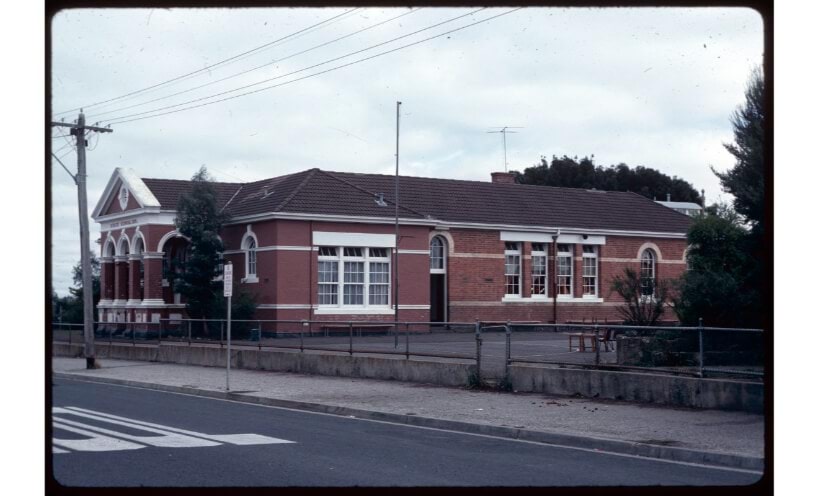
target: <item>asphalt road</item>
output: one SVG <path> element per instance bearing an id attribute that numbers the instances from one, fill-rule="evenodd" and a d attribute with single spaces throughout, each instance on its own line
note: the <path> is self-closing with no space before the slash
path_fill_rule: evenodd
<path id="1" fill-rule="evenodd" d="M 232 402 L 142 389 L 57 379 L 53 389 L 53 475 L 58 483 L 69 486 L 497 486 L 747 485 L 760 479 L 756 473 L 667 462 L 504 439 Z"/>

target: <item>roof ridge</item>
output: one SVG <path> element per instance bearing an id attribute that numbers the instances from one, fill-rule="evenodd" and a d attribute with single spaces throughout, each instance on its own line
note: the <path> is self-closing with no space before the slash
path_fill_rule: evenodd
<path id="1" fill-rule="evenodd" d="M 321 170 L 316 168 L 306 170 L 306 175 L 298 185 L 273 211 L 277 212 L 284 208 L 303 188 L 310 179 L 314 176 L 315 172 Z"/>
<path id="2" fill-rule="evenodd" d="M 374 197 L 378 197 L 378 194 L 375 193 L 355 184 L 337 176 L 333 172 L 329 171 L 325 171 L 320 169 L 315 169 L 329 176 L 354 188 L 371 195 Z M 399 209 L 404 209 L 425 218 L 431 218 L 430 215 L 416 210 L 412 208 L 401 205 L 399 205 Z M 392 177 L 392 176 L 380 174 L 370 174 L 373 175 L 378 175 L 388 177 Z M 359 174 L 362 175 L 368 175 L 366 174 Z"/>
<path id="3" fill-rule="evenodd" d="M 593 189 L 587 188 L 533 184 L 511 183 L 496 183 L 489 181 L 484 181 L 472 179 L 460 179 L 420 176 L 404 175 L 400 178 L 418 179 L 463 183 L 469 183 L 486 186 L 519 186 L 531 188 L 535 187 L 542 188 L 547 188 L 559 190 L 584 191 L 590 191 Z M 372 173 L 352 172 L 345 172 L 323 171 L 324 172 L 331 172 L 335 174 L 346 174 L 360 176 L 394 177 L 393 175 Z M 627 193 L 624 191 L 597 189 L 596 191 L 608 193 Z"/>
<path id="4" fill-rule="evenodd" d="M 179 179 L 157 178 L 139 178 L 143 180 L 156 181 L 171 182 L 192 183 L 193 181 L 189 179 Z M 229 185 L 233 186 L 247 184 L 242 182 L 234 182 L 212 181 L 207 181 L 212 184 Z"/>

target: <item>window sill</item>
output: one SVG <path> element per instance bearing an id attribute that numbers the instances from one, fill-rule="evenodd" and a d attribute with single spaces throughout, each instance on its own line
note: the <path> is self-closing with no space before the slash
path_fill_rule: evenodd
<path id="1" fill-rule="evenodd" d="M 314 312 L 317 315 L 394 315 L 394 309 L 390 307 L 379 308 L 377 307 L 317 307 Z"/>
<path id="2" fill-rule="evenodd" d="M 246 284 L 257 283 L 259 282 L 259 279 L 256 277 L 246 277 L 241 279 L 241 282 Z"/>

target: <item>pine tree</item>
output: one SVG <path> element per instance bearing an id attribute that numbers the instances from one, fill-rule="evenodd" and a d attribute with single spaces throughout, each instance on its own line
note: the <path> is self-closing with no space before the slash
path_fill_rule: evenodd
<path id="1" fill-rule="evenodd" d="M 216 279 L 220 274 L 220 255 L 223 250 L 223 246 L 218 234 L 227 216 L 219 211 L 215 189 L 204 165 L 192 178 L 193 185 L 191 191 L 181 197 L 178 206 L 176 224 L 178 231 L 190 239 L 190 249 L 177 284 L 178 291 L 185 297 L 189 317 L 195 319 L 213 318 L 216 308 L 223 304 L 220 300 L 223 287 L 222 281 Z"/>
<path id="2" fill-rule="evenodd" d="M 723 189 L 734 196 L 734 210 L 744 216 L 754 229 L 763 232 L 765 186 L 764 181 L 764 139 L 765 111 L 764 107 L 765 85 L 761 70 L 757 67 L 752 73 L 745 92 L 745 103 L 734 112 L 731 119 L 734 130 L 734 143 L 724 144 L 725 148 L 736 158 L 735 166 L 727 172 L 721 173 L 713 171 L 720 179 Z"/>

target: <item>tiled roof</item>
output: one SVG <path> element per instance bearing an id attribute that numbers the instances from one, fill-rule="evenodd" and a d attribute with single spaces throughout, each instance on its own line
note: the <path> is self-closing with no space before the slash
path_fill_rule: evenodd
<path id="1" fill-rule="evenodd" d="M 181 196 L 190 192 L 192 188 L 192 181 L 186 180 L 154 179 L 152 178 L 143 178 L 142 180 L 151 191 L 159 202 L 162 209 L 175 210 Z M 213 182 L 212 184 L 216 191 L 218 205 L 222 206 L 227 203 L 230 199 L 242 185 L 237 183 L 227 183 Z"/>
<path id="2" fill-rule="evenodd" d="M 692 220 L 688 216 L 662 206 L 636 193 L 589 190 L 568 188 L 400 176 L 400 218 L 430 218 L 446 222 L 488 224 L 521 225 L 568 228 L 676 233 L 685 233 Z M 394 218 L 394 176 L 323 171 L 317 168 L 252 183 L 215 183 L 220 203 L 233 218 L 277 212 L 312 214 Z M 189 189 L 189 181 L 143 179 L 165 209 L 174 209 L 180 195 Z M 387 207 L 379 206 L 374 199 L 382 192 Z"/>

